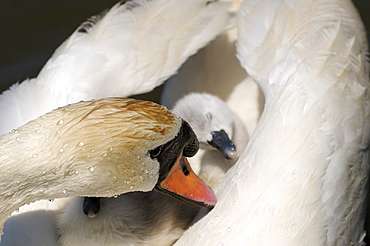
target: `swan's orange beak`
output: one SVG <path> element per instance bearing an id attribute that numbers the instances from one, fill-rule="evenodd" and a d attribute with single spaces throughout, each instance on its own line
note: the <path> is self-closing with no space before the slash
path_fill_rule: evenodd
<path id="1" fill-rule="evenodd" d="M 167 191 L 180 198 L 185 198 L 185 200 L 188 200 L 193 203 L 197 203 L 200 205 L 210 207 L 214 207 L 217 200 L 215 195 L 209 186 L 195 174 L 191 168 L 189 163 L 186 157 L 180 156 L 175 163 L 171 169 L 166 179 L 159 184 L 163 191 Z"/>

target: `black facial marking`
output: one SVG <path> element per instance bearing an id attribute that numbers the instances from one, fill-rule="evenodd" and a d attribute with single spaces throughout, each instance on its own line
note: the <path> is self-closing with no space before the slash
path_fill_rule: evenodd
<path id="1" fill-rule="evenodd" d="M 184 120 L 177 136 L 170 141 L 165 144 L 161 146 L 161 150 L 156 158 L 160 164 L 160 171 L 159 175 L 158 184 L 162 182 L 167 176 L 170 170 L 176 161 L 178 157 L 182 154 L 187 157 L 194 156 L 197 152 L 199 148 L 199 143 L 197 139 L 195 134 L 188 123 Z M 149 155 L 151 152 L 149 150 Z"/>
<path id="2" fill-rule="evenodd" d="M 195 134 L 189 124 L 185 121 L 183 121 L 183 125 L 184 131 L 185 131 L 189 134 L 187 134 L 188 140 L 185 145 L 184 147 L 183 154 L 186 157 L 192 157 L 198 152 L 199 148 L 199 142 Z"/>

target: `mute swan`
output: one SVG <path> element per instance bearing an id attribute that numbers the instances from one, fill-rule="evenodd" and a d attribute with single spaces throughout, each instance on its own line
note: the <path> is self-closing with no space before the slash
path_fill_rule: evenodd
<path id="1" fill-rule="evenodd" d="M 192 205 L 185 204 L 157 193 L 144 193 L 137 192 L 123 195 L 116 199 L 110 198 L 98 198 L 94 197 L 76 198 L 67 204 L 58 221 L 61 237 L 61 245 L 70 245 L 74 243 L 81 245 L 100 245 L 104 244 L 115 245 L 172 245 L 190 223 L 199 210 Z M 194 166 L 202 169 L 200 173 L 208 185 L 215 185 L 238 156 L 235 146 L 228 136 L 232 137 L 237 144 L 237 149 L 244 149 L 248 138 L 244 125 L 222 100 L 215 96 L 204 93 L 191 93 L 178 101 L 172 111 L 190 124 L 198 138 L 203 153 L 199 156 L 199 152 L 190 160 L 194 171 Z M 212 137 L 222 138 L 218 144 L 220 151 L 212 147 L 209 143 L 218 141 Z M 221 130 L 228 133 L 224 136 L 220 135 Z M 227 161 L 223 155 L 234 159 Z M 187 216 L 177 216 L 182 213 Z"/>
<path id="2" fill-rule="evenodd" d="M 125 97 L 150 91 L 176 72 L 182 63 L 199 49 L 205 45 L 226 28 L 229 18 L 227 7 L 224 3 L 201 0 L 196 1 L 190 0 L 173 1 L 157 0 L 153 1 L 139 0 L 125 1 L 116 5 L 102 15 L 94 16 L 84 23 L 57 49 L 36 78 L 27 80 L 14 85 L 0 96 L 0 115 L 4 116 L 0 124 L 0 135 L 4 134 L 21 125 L 57 107 L 82 100 L 86 100 L 116 96 Z"/>
<path id="3" fill-rule="evenodd" d="M 60 245 L 70 245 L 74 244 L 83 245 L 172 245 L 190 224 L 197 213 L 199 209 L 190 204 L 185 204 L 174 199 L 165 197 L 161 194 L 153 192 L 149 193 L 134 192 L 129 194 L 125 194 L 116 198 L 100 198 L 94 197 L 76 198 L 72 201 L 67 203 L 60 216 L 58 222 L 61 238 Z M 207 184 L 213 186 L 222 178 L 227 169 L 231 167 L 239 155 L 237 151 L 244 148 L 248 138 L 245 127 L 241 121 L 228 107 L 224 102 L 217 97 L 206 93 L 192 93 L 178 100 L 171 112 L 188 122 L 197 136 L 203 153 L 198 153 L 191 159 L 192 169 L 196 168 L 201 169 L 200 175 Z M 214 149 L 211 145 L 217 146 L 219 150 Z M 235 149 L 233 141 L 237 144 Z M 227 137 L 232 136 L 232 141 Z"/>
<path id="4" fill-rule="evenodd" d="M 217 187 L 215 191 L 219 200 L 214 209 L 204 218 L 184 233 L 175 245 L 360 245 L 363 237 L 364 209 L 368 176 L 368 164 L 370 111 L 368 65 L 366 58 L 367 47 L 364 29 L 357 12 L 349 0 L 253 0 L 244 2 L 238 16 L 238 56 L 246 70 L 260 85 L 266 97 L 266 104 L 259 123 L 239 161 L 231 168 Z"/>
<path id="5" fill-rule="evenodd" d="M 1 190 L 2 198 L 1 215 L 1 226 L 12 211 L 26 203 L 32 202 L 36 200 L 75 196 L 112 196 L 133 191 L 149 191 L 154 188 L 162 192 L 200 204 L 211 206 L 215 205 L 216 199 L 210 188 L 193 173 L 187 161 L 185 156 L 193 156 L 198 148 L 198 142 L 195 135 L 187 123 L 174 115 L 162 106 L 154 103 L 132 99 L 118 98 L 104 99 L 73 104 L 55 110 L 11 132 L 0 137 L 1 148 L 0 163 L 3 172 Z"/>
<path id="6" fill-rule="evenodd" d="M 189 123 L 197 136 L 200 143 L 200 149 L 196 155 L 192 159 L 192 168 L 206 183 L 212 187 L 216 185 L 226 172 L 235 162 L 246 145 L 248 140 L 248 134 L 243 123 L 230 109 L 222 100 L 215 96 L 207 93 L 190 93 L 177 101 L 172 111 Z M 219 141 L 217 141 L 218 138 L 223 138 Z M 225 136 L 222 132 L 226 133 Z"/>
<path id="7" fill-rule="evenodd" d="M 37 77 L 12 86 L 9 90 L 0 95 L 0 114 L 2 118 L 0 125 L 0 135 L 4 134 L 17 127 L 59 106 L 78 101 L 109 96 L 125 96 L 142 93 L 151 90 L 176 71 L 186 58 L 213 39 L 219 32 L 223 31 L 228 23 L 227 5 L 218 2 L 198 1 L 170 1 L 158 0 L 152 1 L 134 0 L 117 4 L 113 8 L 101 15 L 93 17 L 84 23 L 58 48 Z M 37 209 L 56 209 L 56 202 L 41 201 L 37 204 L 21 207 L 20 212 Z M 24 223 L 20 217 L 7 223 L 8 229 L 16 234 L 19 223 Z M 153 50 L 147 43 L 157 46 Z"/>

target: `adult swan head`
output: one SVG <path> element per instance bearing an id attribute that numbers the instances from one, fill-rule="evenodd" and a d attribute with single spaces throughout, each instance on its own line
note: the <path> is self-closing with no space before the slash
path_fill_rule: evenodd
<path id="1" fill-rule="evenodd" d="M 185 157 L 193 156 L 198 151 L 198 142 L 194 133 L 187 123 L 174 115 L 162 106 L 150 102 L 120 98 L 110 98 L 100 100 L 76 103 L 55 110 L 30 122 L 16 130 L 0 137 L 0 166 L 2 171 L 0 188 L 2 200 L 0 208 L 1 214 L 1 227 L 12 211 L 25 204 L 37 200 L 59 198 L 69 196 L 113 196 L 132 191 L 149 191 L 155 188 L 179 198 L 195 202 L 202 205 L 213 206 L 216 201 L 214 194 L 192 171 Z"/>

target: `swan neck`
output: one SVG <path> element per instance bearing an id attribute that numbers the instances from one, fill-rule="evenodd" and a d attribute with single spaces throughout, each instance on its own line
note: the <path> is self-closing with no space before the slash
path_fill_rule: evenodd
<path id="1" fill-rule="evenodd" d="M 1 214 L 6 217 L 12 212 L 24 204 L 43 199 L 51 199 L 72 196 L 79 192 L 78 186 L 74 184 L 73 189 L 67 189 L 63 184 L 71 182 L 81 184 L 81 181 L 77 180 L 77 175 L 72 175 L 71 170 L 67 170 L 62 166 L 68 164 L 59 160 L 61 159 L 53 158 L 47 156 L 40 152 L 32 152 L 32 147 L 22 147 L 24 144 L 16 131 L 5 135 L 0 138 L 1 153 L 0 162 L 0 167 L 2 171 L 2 175 L 0 183 L 0 188 L 4 206 L 0 206 Z M 32 142 L 37 141 L 37 139 L 27 138 L 27 142 Z"/>

